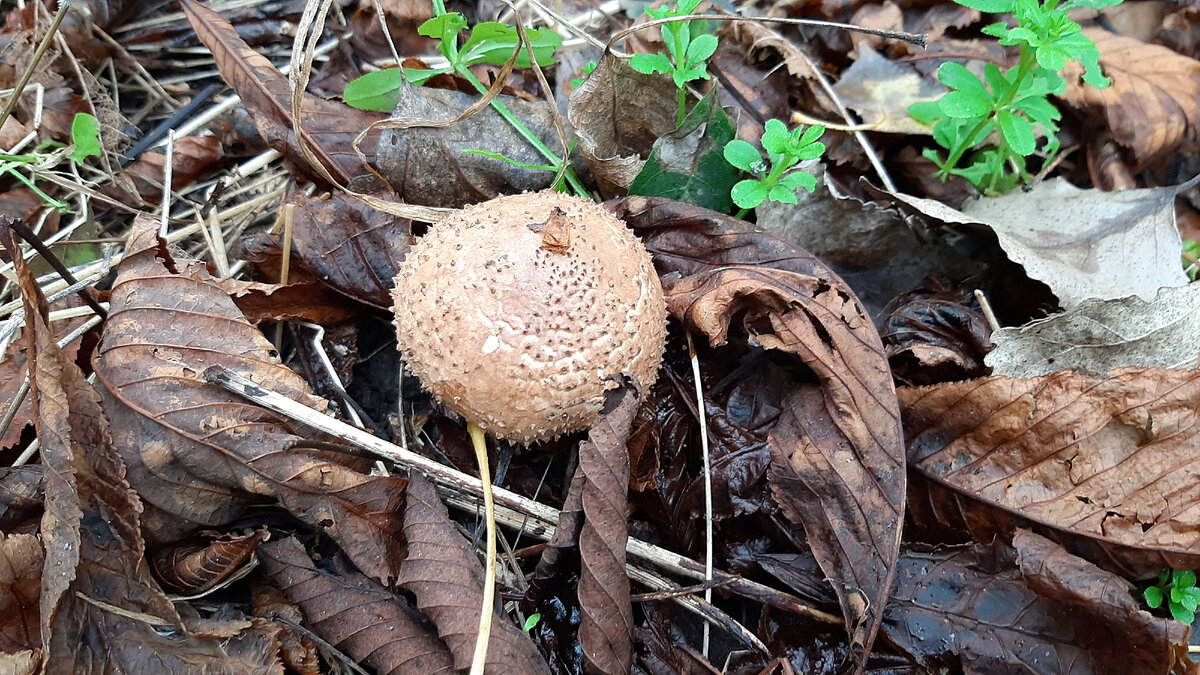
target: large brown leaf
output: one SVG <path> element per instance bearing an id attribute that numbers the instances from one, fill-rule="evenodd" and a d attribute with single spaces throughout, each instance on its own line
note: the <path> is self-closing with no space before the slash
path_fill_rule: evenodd
<path id="1" fill-rule="evenodd" d="M 190 634 L 172 605 L 148 574 L 139 519 L 141 504 L 125 479 L 122 459 L 114 448 L 99 398 L 78 367 L 57 346 L 45 319 L 46 303 L 18 247 L 11 229 L 0 230 L 4 245 L 12 255 L 26 310 L 31 387 L 42 460 L 46 468 L 46 506 L 41 533 L 46 554 L 41 579 L 40 610 L 41 646 L 45 664 L 53 664 L 54 672 L 180 672 L 198 659 L 209 662 L 211 673 L 281 673 L 276 654 L 278 643 L 274 630 L 259 625 L 247 630 L 231 629 L 222 641 Z"/>
<path id="2" fill-rule="evenodd" d="M 1137 165 L 1142 167 L 1175 154 L 1193 152 L 1200 147 L 1200 61 L 1179 54 L 1163 46 L 1148 44 L 1098 28 L 1085 28 L 1083 32 L 1094 41 L 1100 52 L 1099 63 L 1113 83 L 1106 89 L 1096 89 L 1080 82 L 1081 68 L 1076 62 L 1069 62 L 1066 71 L 1068 87 L 1062 98 L 1076 108 L 1100 108 L 1116 140 L 1132 151 Z"/>
<path id="3" fill-rule="evenodd" d="M 282 590 L 288 599 L 299 606 L 306 619 L 306 626 L 323 639 L 381 675 L 416 673 L 423 675 L 454 672 L 450 654 L 428 622 L 401 596 L 389 592 L 346 565 L 338 565 L 336 574 L 316 567 L 300 542 L 294 538 L 264 545 L 259 553 L 268 580 Z"/>
<path id="4" fill-rule="evenodd" d="M 1132 575 L 1156 573 L 1164 565 L 1189 570 L 1200 566 L 1196 534 L 1200 529 L 1200 455 L 1197 451 L 1197 411 L 1200 407 L 1200 371 L 1131 368 L 1114 371 L 1109 378 L 1098 379 L 1067 371 L 1030 379 L 995 377 L 898 390 L 903 410 L 911 466 L 927 478 L 968 498 L 959 502 L 977 536 L 991 536 L 996 519 L 989 510 L 1050 529 L 1074 550 L 1103 550 L 1104 559 L 1094 561 Z"/>
<path id="5" fill-rule="evenodd" d="M 307 168 L 309 164 L 296 142 L 292 117 L 290 85 L 271 62 L 248 46 L 229 22 L 213 11 L 193 0 L 182 0 L 181 4 L 201 42 L 212 52 L 221 76 L 238 94 L 255 121 L 264 140 L 272 147 L 281 152 L 298 167 Z M 305 142 L 332 177 L 345 186 L 353 179 L 368 172 L 352 145 L 358 133 L 384 116 L 357 109 L 338 101 L 328 100 L 305 94 L 301 110 L 303 118 L 298 125 L 305 137 Z M 361 147 L 371 150 L 378 141 L 378 133 L 368 136 Z M 310 169 L 305 172 L 319 179 L 319 174 Z"/>
<path id="6" fill-rule="evenodd" d="M 630 197 L 609 206 L 642 236 L 662 277 L 671 314 L 707 336 L 714 347 L 725 343 L 734 318 L 739 318 L 741 330 L 764 347 L 793 354 L 814 372 L 821 385 L 792 395 L 768 437 L 772 457 L 769 472 L 773 494 L 787 519 L 804 527 L 815 555 L 835 587 L 855 646 L 863 658 L 870 649 L 891 584 L 893 566 L 898 554 L 905 495 L 904 452 L 892 379 L 878 333 L 852 291 L 818 259 L 770 235 L 749 231 L 742 221 L 667 200 Z"/>
<path id="7" fill-rule="evenodd" d="M 417 604 L 433 621 L 440 636 L 452 654 L 455 669 L 465 670 L 470 667 L 475 646 L 483 597 L 484 570 L 469 544 L 455 529 L 432 484 L 415 473 L 410 478 L 406 500 L 404 526 L 410 550 L 397 582 L 416 597 Z M 505 617 L 496 615 L 492 623 L 486 666 L 488 673 L 536 674 L 550 672 L 532 641 Z"/>
<path id="8" fill-rule="evenodd" d="M 344 455 L 306 449 L 293 424 L 204 382 L 200 374 L 207 366 L 222 365 L 313 408 L 323 411 L 325 402 L 311 394 L 305 381 L 281 364 L 270 343 L 242 316 L 230 298 L 215 285 L 201 263 L 172 258 L 157 236 L 157 224 L 141 216 L 135 221 L 111 295 L 109 320 L 93 366 L 106 394 L 105 408 L 114 424 L 114 440 L 130 468 L 130 480 L 144 500 L 158 507 L 155 523 L 181 531 L 229 523 L 252 498 L 273 497 L 300 519 L 330 534 L 365 573 L 384 582 L 395 577 L 403 552 L 399 513 L 405 481 L 397 478 L 366 476 L 354 470 Z"/>
<path id="9" fill-rule="evenodd" d="M 980 545 L 934 554 L 906 553 L 898 565 L 896 590 L 885 612 L 884 632 L 890 640 L 928 670 L 948 669 L 969 674 L 1014 673 L 1075 674 L 1188 672 L 1186 654 L 1189 629 L 1185 624 L 1149 615 L 1132 596 L 1124 580 L 1071 555 L 1053 543 L 1027 531 L 1018 531 L 1009 547 L 1003 540 L 988 548 Z"/>
<path id="10" fill-rule="evenodd" d="M 607 392 L 604 408 L 589 431 L 588 440 L 580 446 L 578 471 L 583 473 L 582 504 L 584 520 L 579 540 L 582 567 L 578 590 L 582 618 L 579 630 L 579 640 L 590 672 L 620 674 L 629 672 L 632 662 L 632 640 L 633 624 L 629 579 L 625 568 L 628 533 L 626 520 L 629 461 L 626 443 L 641 400 L 641 391 L 636 382 L 627 379 L 623 386 Z"/>

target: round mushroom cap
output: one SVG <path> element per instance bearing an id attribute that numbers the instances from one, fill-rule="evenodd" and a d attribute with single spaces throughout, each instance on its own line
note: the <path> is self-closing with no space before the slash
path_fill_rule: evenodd
<path id="1" fill-rule="evenodd" d="M 412 248 L 395 279 L 394 308 L 399 346 L 408 365 L 425 387 L 448 407 L 498 438 L 529 444 L 590 426 L 601 408 L 609 374 L 630 372 L 646 387 L 655 381 L 665 346 L 666 307 L 662 288 L 646 249 L 623 222 L 592 201 L 550 191 L 501 197 L 465 208 L 435 226 Z"/>

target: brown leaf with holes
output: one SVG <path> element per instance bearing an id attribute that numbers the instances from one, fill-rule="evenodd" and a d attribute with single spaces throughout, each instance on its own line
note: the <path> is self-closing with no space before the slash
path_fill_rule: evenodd
<path id="1" fill-rule="evenodd" d="M 114 425 L 114 441 L 128 464 L 131 483 L 146 502 L 155 506 L 153 525 L 167 529 L 156 542 L 194 530 L 219 526 L 235 518 L 252 498 L 274 497 L 296 517 L 334 538 L 365 573 L 383 582 L 395 577 L 404 552 L 399 520 L 405 482 L 400 478 L 367 476 L 357 470 L 365 462 L 330 451 L 308 449 L 296 425 L 203 381 L 201 374 L 208 366 L 222 365 L 319 411 L 327 404 L 312 394 L 305 380 L 281 364 L 272 347 L 197 262 L 172 257 L 157 236 L 157 223 L 142 215 L 136 219 L 110 297 L 109 319 L 93 365 L 106 397 L 105 406 Z"/>
<path id="2" fill-rule="evenodd" d="M 193 0 L 182 0 L 181 4 L 199 39 L 213 54 L 222 77 L 237 93 L 252 116 L 264 140 L 312 177 L 320 179 L 300 150 L 293 129 L 290 84 L 271 62 L 248 46 L 230 24 L 217 13 Z M 346 186 L 352 179 L 369 173 L 352 146 L 355 137 L 372 123 L 384 118 L 381 114 L 356 109 L 346 104 L 305 94 L 301 109 L 302 117 L 299 127 L 307 145 L 333 178 Z M 365 138 L 361 147 L 370 162 L 372 151 L 378 141 L 378 133 L 372 133 Z"/>
<path id="3" fill-rule="evenodd" d="M 1116 141 L 1132 151 L 1138 167 L 1144 167 L 1173 155 L 1195 152 L 1200 146 L 1200 61 L 1183 56 L 1165 47 L 1145 43 L 1096 28 L 1084 28 L 1083 33 L 1093 40 L 1100 52 L 1099 63 L 1113 84 L 1105 89 L 1096 89 L 1081 82 L 1082 69 L 1076 62 L 1069 62 L 1064 72 L 1068 87 L 1062 98 L 1076 109 L 1098 108 L 1105 116 Z"/>
<path id="4" fill-rule="evenodd" d="M 269 538 L 269 533 L 264 529 L 245 536 L 224 535 L 209 541 L 189 541 L 166 547 L 155 552 L 149 559 L 152 570 L 165 587 L 180 595 L 199 595 L 217 586 L 240 570 L 250 559 L 261 544 Z"/>
<path id="5" fill-rule="evenodd" d="M 28 649 L 37 649 L 42 645 L 40 625 L 39 599 L 44 555 L 41 542 L 36 536 L 29 534 L 5 535 L 0 532 L 0 609 L 0 652 L 16 652 Z"/>
<path id="6" fill-rule="evenodd" d="M 579 638 L 588 672 L 627 674 L 631 668 L 633 622 L 629 580 L 626 570 L 626 548 L 628 533 L 626 520 L 629 459 L 626 444 L 642 398 L 640 384 L 631 378 L 618 376 L 619 387 L 606 392 L 604 406 L 599 416 L 589 429 L 588 440 L 580 445 L 578 470 L 584 477 L 581 496 L 584 519 L 579 538 L 579 547 L 582 565 L 578 593 L 582 616 L 579 631 Z"/>
<path id="7" fill-rule="evenodd" d="M 1106 673 L 1190 673 L 1187 656 L 1189 628 L 1185 624 L 1153 616 L 1144 610 L 1124 580 L 1069 553 L 1043 537 L 1020 529 L 1014 536 L 987 546 L 977 545 L 931 553 L 910 552 L 902 556 L 897 572 L 896 590 L 885 611 L 884 633 L 925 671 L 946 670 L 974 675 L 1015 672 L 1051 675 Z"/>
<path id="8" fill-rule="evenodd" d="M 472 661 L 478 631 L 484 584 L 484 569 L 469 543 L 455 528 L 433 485 L 416 473 L 410 475 L 405 507 L 404 530 L 407 537 L 409 554 L 402 567 L 397 583 L 416 597 L 417 605 L 436 625 L 438 634 L 452 653 L 454 667 L 459 670 L 468 670 Z M 498 615 L 493 618 L 486 664 L 487 672 L 533 674 L 550 672 L 546 663 L 531 640 L 505 616 Z"/>
<path id="9" fill-rule="evenodd" d="M 1156 574 L 1164 565 L 1189 570 L 1200 566 L 1195 534 L 1200 528 L 1200 455 L 1196 438 L 1197 412 L 1200 408 L 1200 371 L 1129 368 L 1114 371 L 1109 378 L 1092 378 L 1068 370 L 1030 379 L 995 377 L 899 390 L 912 469 L 969 499 L 959 505 L 966 511 L 985 511 L 981 519 L 996 521 L 985 512 L 995 511 L 1052 532 L 1073 550 L 1102 552 L 1094 561 L 1132 575 Z"/>
<path id="10" fill-rule="evenodd" d="M 631 197 L 608 205 L 642 237 L 662 277 L 670 314 L 707 336 L 714 347 L 726 343 L 730 329 L 738 327 L 760 345 L 795 356 L 814 373 L 820 384 L 795 391 L 767 436 L 772 459 L 768 471 L 773 496 L 788 520 L 803 526 L 821 567 L 833 581 L 861 667 L 871 647 L 891 585 L 892 570 L 898 555 L 905 494 L 905 458 L 892 378 L 878 333 L 851 289 L 826 266 L 806 252 L 768 234 L 752 231 L 737 219 L 668 200 Z"/>
<path id="11" fill-rule="evenodd" d="M 268 581 L 279 588 L 290 601 L 298 605 L 305 618 L 305 626 L 359 663 L 366 665 L 382 675 L 403 675 L 408 672 L 426 675 L 455 672 L 449 652 L 425 617 L 415 610 L 403 596 L 390 592 L 347 565 L 333 561 L 333 572 L 328 566 L 318 570 L 297 538 L 264 544 L 259 554 Z"/>
<path id="12" fill-rule="evenodd" d="M 235 632 L 220 642 L 189 634 L 175 609 L 150 576 L 144 561 L 140 501 L 125 479 L 125 466 L 114 448 L 99 396 L 78 368 L 57 346 L 45 320 L 46 302 L 9 228 L 0 230 L 5 249 L 18 252 L 14 265 L 26 310 L 31 387 L 42 460 L 46 468 L 46 507 L 41 533 L 46 553 L 40 595 L 41 646 L 46 664 L 54 664 L 55 672 L 179 672 L 199 658 L 209 662 L 212 673 L 281 673 L 276 656 L 278 643 L 273 630 L 259 627 Z"/>
<path id="13" fill-rule="evenodd" d="M 286 667 L 297 675 L 321 675 L 320 662 L 315 643 L 309 638 L 308 634 L 293 626 L 301 626 L 304 621 L 303 614 L 298 606 L 287 599 L 283 592 L 274 586 L 267 584 L 250 584 L 250 594 L 254 616 L 276 622 L 282 629 L 280 636 L 281 642 L 280 653 L 281 659 Z"/>

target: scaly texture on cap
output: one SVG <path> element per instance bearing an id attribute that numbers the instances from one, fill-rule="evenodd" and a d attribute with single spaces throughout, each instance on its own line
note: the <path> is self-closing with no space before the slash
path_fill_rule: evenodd
<path id="1" fill-rule="evenodd" d="M 646 249 L 624 223 L 594 202 L 551 191 L 502 197 L 466 208 L 433 227 L 410 251 L 395 280 L 394 309 L 400 349 L 408 365 L 430 392 L 454 411 L 498 438 L 529 443 L 589 427 L 602 406 L 606 375 L 629 371 L 646 387 L 655 380 L 665 345 L 666 309 L 662 288 Z"/>

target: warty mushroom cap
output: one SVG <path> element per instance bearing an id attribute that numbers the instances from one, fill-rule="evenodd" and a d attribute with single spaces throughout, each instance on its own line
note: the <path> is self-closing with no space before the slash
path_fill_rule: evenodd
<path id="1" fill-rule="evenodd" d="M 589 427 L 602 407 L 607 375 L 630 371 L 645 387 L 655 381 L 665 346 L 666 308 L 662 288 L 646 249 L 622 221 L 592 201 L 548 191 L 501 197 L 462 209 L 436 225 L 412 248 L 395 279 L 394 312 L 400 348 L 409 367 L 429 391 L 451 409 L 496 437 L 527 444 Z"/>

